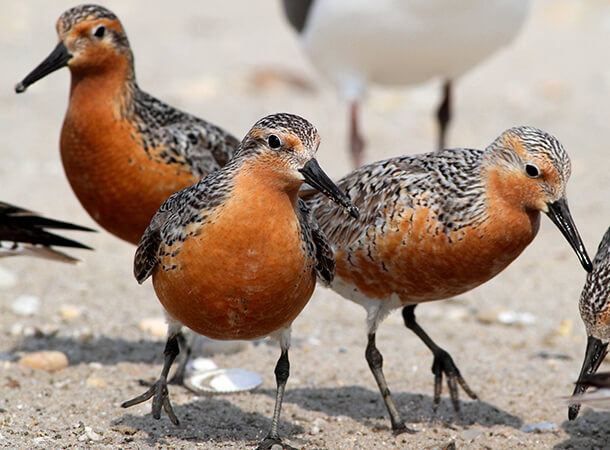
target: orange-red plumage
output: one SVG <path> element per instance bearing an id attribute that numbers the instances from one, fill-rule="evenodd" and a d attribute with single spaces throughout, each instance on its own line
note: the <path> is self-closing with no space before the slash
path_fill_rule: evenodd
<path id="1" fill-rule="evenodd" d="M 81 5 L 63 12 L 56 24 L 59 42 L 53 52 L 16 87 L 17 92 L 23 92 L 28 86 L 57 69 L 67 66 L 71 73 L 70 98 L 60 137 L 60 152 L 66 174 L 72 188 L 81 203 L 94 220 L 111 233 L 136 245 L 158 207 L 173 193 L 192 184 L 202 177 L 224 165 L 231 157 L 239 141 L 222 130 L 202 120 L 172 108 L 140 90 L 135 80 L 133 56 L 124 30 L 119 20 L 111 11 L 96 5 Z"/>
<path id="2" fill-rule="evenodd" d="M 155 290 L 161 302 L 170 315 L 195 331 L 215 339 L 254 339 L 263 337 L 280 328 L 288 328 L 310 298 L 315 286 L 315 263 L 303 244 L 297 212 L 297 190 L 287 193 L 277 189 L 275 179 L 268 165 L 269 161 L 246 164 L 235 178 L 235 186 L 230 198 L 201 225 L 193 227 L 186 232 L 192 236 L 180 244 L 167 250 L 153 276 Z"/>
<path id="3" fill-rule="evenodd" d="M 288 350 L 290 343 L 290 326 L 312 295 L 317 277 L 328 283 L 333 279 L 335 264 L 326 237 L 312 219 L 311 212 L 298 197 L 300 186 L 306 181 L 346 208 L 354 218 L 359 215 L 348 199 L 323 172 L 313 157 L 319 143 L 317 131 L 308 121 L 290 114 L 275 114 L 259 120 L 240 144 L 235 156 L 227 165 L 195 184 L 172 195 L 156 213 L 138 245 L 134 263 L 134 273 L 140 284 L 152 275 L 155 291 L 169 316 L 199 333 L 218 339 L 256 339 L 275 333 L 280 339 L 281 355 L 276 365 L 277 395 L 271 430 L 261 445 L 264 449 L 281 442 L 278 431 L 281 404 L 289 370 Z M 159 380 L 145 393 L 123 404 L 126 408 L 153 398 L 153 417 L 159 418 L 162 405 L 175 425 L 179 421 L 173 412 L 166 388 L 167 372 L 178 352 L 176 337 L 169 339 L 165 350 L 166 360 Z"/>

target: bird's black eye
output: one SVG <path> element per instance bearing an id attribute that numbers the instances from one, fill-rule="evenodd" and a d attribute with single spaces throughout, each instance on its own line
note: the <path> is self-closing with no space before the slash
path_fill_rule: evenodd
<path id="1" fill-rule="evenodd" d="M 93 35 L 99 38 L 101 38 L 104 36 L 106 29 L 106 27 L 102 25 L 100 25 L 94 30 Z"/>
<path id="2" fill-rule="evenodd" d="M 532 164 L 527 163 L 529 164 L 525 164 L 525 170 L 527 175 L 532 178 L 536 178 L 540 176 L 540 171 L 538 167 Z"/>
<path id="3" fill-rule="evenodd" d="M 268 143 L 270 148 L 274 149 L 279 148 L 282 144 L 280 138 L 276 135 L 273 134 L 268 137 Z"/>

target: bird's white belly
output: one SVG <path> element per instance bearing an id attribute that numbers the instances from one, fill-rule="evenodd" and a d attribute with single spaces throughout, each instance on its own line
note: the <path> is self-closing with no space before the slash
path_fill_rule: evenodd
<path id="1" fill-rule="evenodd" d="M 341 87 L 345 96 L 354 97 L 353 93 L 363 89 L 366 80 L 384 84 L 408 85 L 425 81 L 433 77 L 455 78 L 507 43 L 515 36 L 524 20 L 529 6 L 528 0 L 317 0 L 314 4 L 302 35 L 303 44 L 314 64 L 333 82 Z"/>

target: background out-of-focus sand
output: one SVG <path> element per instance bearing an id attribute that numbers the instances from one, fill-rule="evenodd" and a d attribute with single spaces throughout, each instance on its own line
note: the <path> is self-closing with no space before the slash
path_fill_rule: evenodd
<path id="1" fill-rule="evenodd" d="M 364 358 L 365 333 L 363 309 L 320 287 L 293 327 L 292 368 L 282 413 L 281 434 L 299 448 L 441 448 L 454 441 L 458 448 L 588 448 L 610 446 L 610 413 L 585 408 L 577 422 L 568 424 L 566 407 L 558 397 L 569 394 L 579 370 L 586 339 L 576 304 L 586 275 L 565 240 L 545 216 L 537 239 L 512 266 L 491 282 L 456 299 L 418 307 L 419 323 L 451 354 L 481 401 L 463 401 L 461 417 L 455 415 L 445 394 L 436 414 L 432 407 L 431 354 L 403 325 L 399 313 L 388 317 L 378 332 L 378 345 L 385 358 L 385 373 L 399 409 L 416 434 L 393 437 L 385 409 Z M 266 341 L 239 353 L 213 357 L 218 366 L 247 368 L 263 375 L 264 385 L 252 393 L 200 398 L 182 388 L 170 388 L 175 410 L 184 425 L 177 430 L 166 417 L 153 421 L 148 403 L 124 411 L 119 404 L 143 391 L 135 380 L 159 375 L 164 340 L 139 329 L 140 320 L 162 314 L 149 282 L 140 288 L 130 274 L 134 248 L 101 230 L 98 234 L 73 236 L 96 248 L 96 252 L 79 252 L 82 262 L 77 267 L 24 258 L 4 259 L 0 268 L 18 277 L 15 285 L 0 289 L 0 447 L 67 447 L 126 448 L 163 447 L 242 448 L 257 442 L 269 428 L 275 388 L 273 369 L 280 350 Z M 316 76 L 282 17 L 278 1 L 105 2 L 123 21 L 134 51 L 139 85 L 155 96 L 224 127 L 241 138 L 258 117 L 281 110 L 298 113 L 316 124 L 323 139 L 318 158 L 331 176 L 339 177 L 350 169 L 346 149 L 346 109 L 331 87 Z M 570 154 L 574 168 L 567 192 L 573 216 L 592 257 L 610 219 L 610 3 L 606 0 L 534 0 L 530 17 L 515 43 L 463 77 L 456 85 L 455 118 L 450 130 L 449 145 L 483 148 L 507 127 L 523 124 L 537 126 L 557 136 Z M 34 85 L 23 95 L 14 95 L 13 86 L 49 53 L 56 43 L 54 24 L 60 13 L 74 4 L 68 1 L 0 1 L 0 171 L 1 199 L 50 215 L 98 228 L 76 201 L 63 174 L 58 151 L 59 132 L 68 97 L 69 73 L 65 68 Z M 435 138 L 433 115 L 439 93 L 438 81 L 407 90 L 372 90 L 363 112 L 369 160 L 433 150 Z M 37 349 L 57 349 L 69 355 L 70 367 L 52 374 L 20 367 L 15 361 L 21 353 Z M 41 306 L 33 316 L 22 317 L 12 312 L 11 302 L 23 294 L 40 297 Z M 533 315 L 535 323 L 512 327 L 493 320 L 500 309 Z M 303 89 L 274 75 L 284 72 L 303 78 L 312 90 Z M 71 320 L 61 318 L 60 309 L 76 304 L 83 314 Z M 545 422 L 540 433 L 525 431 L 521 427 Z"/>

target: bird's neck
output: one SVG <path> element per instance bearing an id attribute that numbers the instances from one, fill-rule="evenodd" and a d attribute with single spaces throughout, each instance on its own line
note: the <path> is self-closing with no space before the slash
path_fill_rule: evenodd
<path id="1" fill-rule="evenodd" d="M 259 157 L 254 160 L 243 161 L 240 168 L 234 179 L 235 185 L 242 195 L 247 198 L 256 203 L 262 202 L 279 206 L 286 206 L 290 204 L 292 209 L 296 208 L 298 196 L 298 192 L 302 182 L 291 175 L 280 165 L 273 161 L 269 161 L 264 157 Z"/>
<path id="2" fill-rule="evenodd" d="M 487 206 L 490 216 L 497 218 L 496 222 L 500 225 L 506 238 L 510 237 L 512 241 L 521 243 L 518 247 L 524 247 L 529 244 L 538 232 L 540 221 L 540 211 L 532 206 L 537 194 L 534 189 L 534 185 L 522 183 L 518 173 L 513 169 L 509 169 L 503 164 L 492 164 L 483 168 L 482 172 L 485 188 Z"/>
<path id="3" fill-rule="evenodd" d="M 104 64 L 79 68 L 71 68 L 71 81 L 69 110 L 73 107 L 80 109 L 85 105 L 90 105 L 98 110 L 103 109 L 111 111 L 115 118 L 126 117 L 132 110 L 134 94 L 138 88 L 136 83 L 132 60 L 126 55 L 120 55 Z"/>

